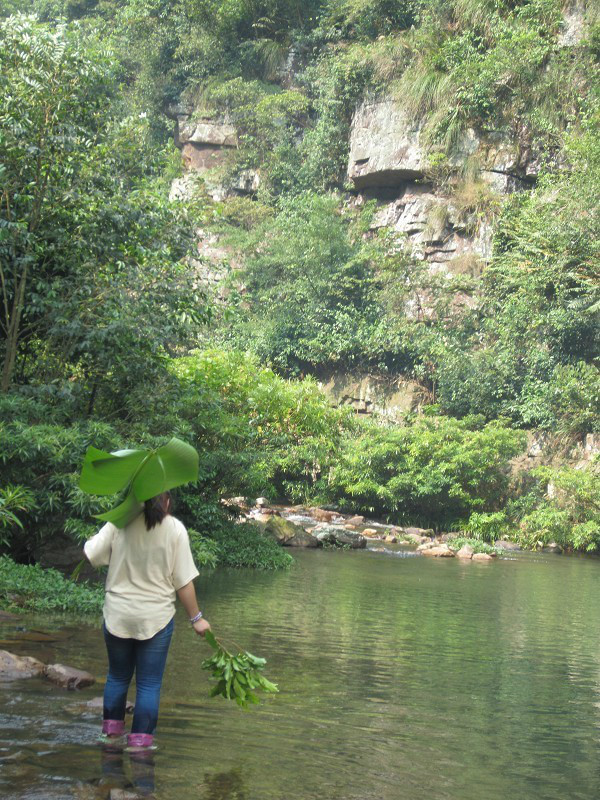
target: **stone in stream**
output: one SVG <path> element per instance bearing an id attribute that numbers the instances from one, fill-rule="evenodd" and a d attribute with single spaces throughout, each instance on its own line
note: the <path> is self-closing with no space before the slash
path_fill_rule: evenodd
<path id="1" fill-rule="evenodd" d="M 48 679 L 60 687 L 70 690 L 85 688 L 94 684 L 96 679 L 88 672 L 74 668 L 59 664 L 45 666 L 44 674 Z"/>
<path id="2" fill-rule="evenodd" d="M 341 516 L 335 512 L 315 507 L 309 509 L 310 515 L 316 520 L 322 522 L 330 522 L 336 518 Z"/>
<path id="3" fill-rule="evenodd" d="M 434 544 L 430 547 L 426 547 L 421 550 L 422 555 L 426 556 L 447 558 L 450 557 L 455 557 L 455 553 L 449 548 L 447 544 Z"/>
<path id="4" fill-rule="evenodd" d="M 360 533 L 348 530 L 342 527 L 326 526 L 315 535 L 321 543 L 327 543 L 336 546 L 346 546 L 352 549 L 361 549 L 366 547 L 367 543 L 367 538 Z"/>
<path id="5" fill-rule="evenodd" d="M 336 543 L 340 545 L 348 546 L 353 549 L 362 549 L 366 547 L 367 543 L 367 539 L 360 533 L 342 529 L 335 532 Z"/>
<path id="6" fill-rule="evenodd" d="M 390 543 L 397 543 L 398 540 L 396 536 L 391 534 L 387 534 L 389 535 L 386 535 L 384 541 Z"/>
<path id="7" fill-rule="evenodd" d="M 416 527 L 407 527 L 403 529 L 406 536 L 410 537 L 414 536 L 427 537 L 433 537 L 434 533 L 433 529 L 424 529 Z"/>
<path id="8" fill-rule="evenodd" d="M 496 547 L 504 550 L 511 551 L 519 551 L 522 549 L 517 543 L 506 540 L 499 539 L 494 543 Z"/>
<path id="9" fill-rule="evenodd" d="M 260 523 L 267 523 L 270 519 L 272 515 L 267 513 L 262 512 L 254 515 L 250 518 L 250 519 Z"/>
<path id="10" fill-rule="evenodd" d="M 4 650 L 0 650 L 0 680 L 4 681 L 41 676 L 44 673 L 45 666 L 40 660 L 27 656 L 19 656 L 8 651 Z"/>
<path id="11" fill-rule="evenodd" d="M 268 506 L 269 502 L 267 498 L 263 497 L 260 497 L 255 500 L 255 506 L 261 507 Z"/>
<path id="12" fill-rule="evenodd" d="M 347 519 L 346 522 L 353 525 L 358 525 L 363 524 L 365 519 L 364 516 L 359 515 L 355 515 Z"/>
<path id="13" fill-rule="evenodd" d="M 474 550 L 472 546 L 465 544 L 456 552 L 456 557 L 463 559 L 471 559 L 474 554 Z"/>
<path id="14" fill-rule="evenodd" d="M 316 547 L 320 546 L 320 542 L 317 537 L 307 531 L 301 526 L 287 519 L 275 515 L 270 517 L 264 527 L 264 533 L 278 542 L 281 546 L 300 547 Z"/>
<path id="15" fill-rule="evenodd" d="M 356 526 L 352 524 L 348 523 L 346 523 L 345 525 L 344 523 L 344 528 L 348 530 L 356 530 Z"/>
<path id="16" fill-rule="evenodd" d="M 368 537 L 378 537 L 379 535 L 378 531 L 376 529 L 372 528 L 366 528 L 362 530 L 362 535 Z"/>
<path id="17" fill-rule="evenodd" d="M 542 548 L 542 552 L 546 552 L 558 554 L 562 554 L 563 550 L 559 544 L 555 542 L 551 542 Z"/>
<path id="18" fill-rule="evenodd" d="M 472 557 L 472 561 L 485 562 L 492 561 L 496 554 L 480 553 L 475 553 Z"/>

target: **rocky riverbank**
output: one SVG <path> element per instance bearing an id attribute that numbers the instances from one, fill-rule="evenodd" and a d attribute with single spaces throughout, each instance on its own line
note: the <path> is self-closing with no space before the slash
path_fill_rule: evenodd
<path id="1" fill-rule="evenodd" d="M 405 527 L 367 519 L 363 515 L 344 514 L 336 510 L 312 506 L 271 504 L 265 497 L 258 497 L 252 505 L 242 496 L 221 501 L 238 512 L 238 522 L 251 522 L 259 526 L 264 535 L 277 541 L 281 546 L 310 548 L 327 547 L 350 549 L 378 548 L 379 542 L 413 548 L 417 554 L 429 557 L 451 557 L 479 561 L 489 561 L 503 552 L 522 550 L 518 544 L 504 539 L 499 539 L 492 544 L 477 541 L 460 532 L 449 532 L 435 533 L 433 529 L 426 529 L 414 526 Z M 554 543 L 540 548 L 545 552 L 562 553 L 562 548 Z"/>

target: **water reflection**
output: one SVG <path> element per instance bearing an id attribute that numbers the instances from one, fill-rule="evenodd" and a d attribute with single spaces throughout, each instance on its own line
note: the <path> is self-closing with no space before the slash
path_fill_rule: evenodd
<path id="1" fill-rule="evenodd" d="M 140 797 L 152 798 L 155 788 L 155 755 L 153 751 L 147 752 L 129 753 L 125 754 L 122 747 L 107 745 L 103 745 L 101 752 L 101 768 L 104 781 L 124 788 L 130 788 Z M 125 755 L 130 764 L 131 782 L 127 781 L 125 770 Z"/>

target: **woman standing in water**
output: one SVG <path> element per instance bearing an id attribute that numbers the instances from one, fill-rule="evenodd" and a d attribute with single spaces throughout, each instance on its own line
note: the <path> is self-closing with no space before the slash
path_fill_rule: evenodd
<path id="1" fill-rule="evenodd" d="M 154 732 L 157 724 L 161 685 L 174 624 L 175 599 L 178 595 L 196 633 L 203 636 L 210 626 L 199 611 L 193 581 L 199 574 L 193 559 L 186 529 L 180 521 L 171 515 L 171 497 L 167 491 L 145 501 L 142 513 L 122 530 L 109 522 L 84 545 L 85 555 L 94 567 L 108 565 L 105 592 L 103 631 L 108 654 L 109 670 L 104 692 L 103 724 L 102 731 L 104 740 L 123 736 L 127 692 L 135 670 L 137 691 L 132 726 L 127 738 L 128 748 L 152 748 Z"/>

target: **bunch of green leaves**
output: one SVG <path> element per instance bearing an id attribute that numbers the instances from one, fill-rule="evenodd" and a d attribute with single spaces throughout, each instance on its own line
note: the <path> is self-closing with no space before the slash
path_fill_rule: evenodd
<path id="1" fill-rule="evenodd" d="M 204 638 L 215 652 L 213 656 L 203 661 L 202 668 L 210 671 L 212 675 L 217 681 L 211 692 L 211 697 L 220 695 L 229 700 L 234 700 L 241 708 L 248 708 L 250 704 L 256 704 L 260 701 L 256 693 L 261 690 L 268 693 L 278 692 L 278 686 L 265 678 L 261 673 L 266 663 L 265 659 L 253 655 L 246 651 L 241 651 L 234 655 L 224 648 L 211 632 L 207 631 Z"/>
<path id="2" fill-rule="evenodd" d="M 28 488 L 20 486 L 9 485 L 4 487 L 0 488 L 0 544 L 6 544 L 7 540 L 2 536 L 2 530 L 6 530 L 15 527 L 22 529 L 23 525 L 16 512 L 24 512 L 33 507 L 34 501 L 32 494 Z"/>

